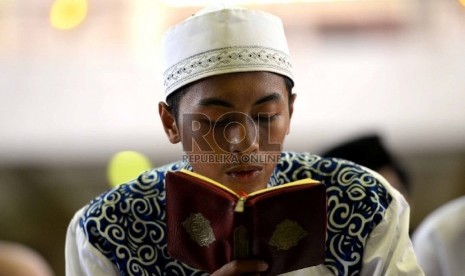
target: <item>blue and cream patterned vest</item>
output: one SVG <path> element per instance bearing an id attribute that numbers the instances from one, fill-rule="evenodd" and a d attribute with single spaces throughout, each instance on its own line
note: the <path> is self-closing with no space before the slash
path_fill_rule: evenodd
<path id="1" fill-rule="evenodd" d="M 136 180 L 120 186 L 103 194 L 91 202 L 86 209 L 80 223 L 90 243 L 111 260 L 123 275 L 206 275 L 206 273 L 193 269 L 167 255 L 165 212 L 165 175 L 167 171 L 176 171 L 182 168 L 191 169 L 187 163 L 178 162 L 148 171 L 139 176 Z M 308 177 L 318 180 L 325 184 L 327 189 L 328 217 L 325 266 L 337 275 L 355 275 L 360 273 L 364 249 L 369 234 L 382 219 L 392 199 L 385 188 L 373 175 L 351 162 L 335 159 L 326 159 L 310 154 L 284 152 L 281 157 L 281 161 L 277 166 L 268 184 L 269 187 Z"/>

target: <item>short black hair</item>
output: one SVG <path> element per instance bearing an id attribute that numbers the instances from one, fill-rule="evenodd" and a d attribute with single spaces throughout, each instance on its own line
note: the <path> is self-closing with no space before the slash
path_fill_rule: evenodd
<path id="1" fill-rule="evenodd" d="M 188 84 L 178 89 L 173 92 L 167 97 L 166 102 L 172 114 L 175 118 L 177 123 L 178 122 L 179 110 L 179 105 L 183 96 L 185 95 L 188 90 L 189 87 L 195 83 L 196 82 L 189 84 Z M 284 79 L 287 92 L 288 90 L 288 95 L 289 103 L 290 105 L 290 101 L 292 94 L 292 89 L 294 85 L 293 81 L 288 77 L 284 76 L 283 75 Z"/>

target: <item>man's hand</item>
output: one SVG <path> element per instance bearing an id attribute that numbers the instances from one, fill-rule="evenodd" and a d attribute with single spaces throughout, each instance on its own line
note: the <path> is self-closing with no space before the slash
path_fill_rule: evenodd
<path id="1" fill-rule="evenodd" d="M 253 275 L 259 275 L 259 272 L 267 271 L 268 264 L 262 261 L 254 260 L 235 260 L 226 264 L 222 267 L 213 273 L 212 276 L 238 276 L 242 274 Z"/>

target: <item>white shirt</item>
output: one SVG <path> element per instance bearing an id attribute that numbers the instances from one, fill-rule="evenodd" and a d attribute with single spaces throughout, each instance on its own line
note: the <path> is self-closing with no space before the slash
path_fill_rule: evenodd
<path id="1" fill-rule="evenodd" d="M 465 195 L 444 205 L 429 215 L 418 227 L 413 235 L 413 243 L 419 262 L 427 275 L 436 276 L 461 276 L 465 274 Z"/>

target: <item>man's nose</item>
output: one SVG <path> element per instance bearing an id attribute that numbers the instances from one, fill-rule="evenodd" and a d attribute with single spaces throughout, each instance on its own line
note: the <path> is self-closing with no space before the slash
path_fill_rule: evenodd
<path id="1" fill-rule="evenodd" d="M 246 154 L 256 152 L 258 151 L 258 134 L 257 127 L 255 123 L 251 118 L 247 117 L 242 120 L 239 120 L 229 123 L 224 130 L 224 135 L 228 144 L 228 148 L 230 153 L 244 153 Z"/>

